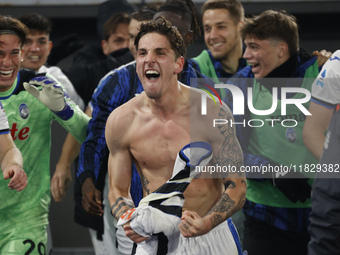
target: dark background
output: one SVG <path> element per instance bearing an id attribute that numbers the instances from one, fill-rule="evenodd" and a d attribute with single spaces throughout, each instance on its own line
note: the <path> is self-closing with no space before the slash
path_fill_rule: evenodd
<path id="1" fill-rule="evenodd" d="M 246 16 L 257 14 L 267 9 L 284 10 L 296 16 L 298 21 L 300 36 L 300 46 L 309 52 L 316 50 L 326 49 L 332 52 L 340 48 L 340 31 L 339 27 L 340 11 L 340 1 L 303 1 L 263 2 L 254 2 L 242 1 L 246 12 Z M 51 6 L 0 6 L 0 14 L 5 15 L 11 15 L 15 17 L 25 13 L 36 12 L 48 17 L 53 21 L 53 29 L 51 35 L 51 39 L 55 42 L 64 36 L 71 33 L 77 33 L 87 45 L 81 50 L 86 50 L 91 45 L 95 45 L 100 43 L 96 30 L 96 18 L 98 6 L 93 5 Z M 50 224 L 52 232 L 53 246 L 60 250 L 72 250 L 72 247 L 82 254 L 86 254 L 86 247 L 92 246 L 87 229 L 76 224 L 73 220 L 74 211 L 73 206 L 73 185 L 68 190 L 67 197 L 60 203 L 51 202 L 50 215 Z M 61 149 L 66 133 L 56 122 L 52 124 L 53 134 L 51 160 L 51 175 L 52 175 L 59 157 Z M 199 54 L 205 47 L 204 41 L 201 37 L 197 42 L 188 49 L 188 57 L 193 57 Z M 72 55 L 59 63 L 59 67 L 69 67 L 72 63 Z M 201 4 L 197 4 L 199 9 Z"/>

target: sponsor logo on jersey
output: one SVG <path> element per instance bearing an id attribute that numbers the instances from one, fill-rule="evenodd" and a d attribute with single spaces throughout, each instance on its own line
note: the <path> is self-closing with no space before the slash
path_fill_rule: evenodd
<path id="1" fill-rule="evenodd" d="M 21 117 L 21 118 L 26 119 L 27 119 L 27 118 L 29 115 L 29 110 L 28 106 L 24 103 L 22 103 L 19 107 L 19 113 Z"/>
<path id="2" fill-rule="evenodd" d="M 29 127 L 23 127 L 23 128 L 19 130 L 18 125 L 17 123 L 13 123 L 11 128 L 10 130 L 13 141 L 16 141 L 16 139 L 23 140 L 27 139 L 29 136 L 29 131 L 30 131 Z"/>

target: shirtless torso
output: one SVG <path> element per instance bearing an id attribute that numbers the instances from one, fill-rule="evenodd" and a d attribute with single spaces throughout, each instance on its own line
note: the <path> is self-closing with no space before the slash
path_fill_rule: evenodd
<path id="1" fill-rule="evenodd" d="M 166 182 L 171 176 L 177 154 L 183 147 L 191 142 L 200 141 L 208 142 L 212 146 L 213 158 L 209 164 L 224 166 L 233 165 L 238 169 L 243 163 L 243 155 L 235 134 L 235 128 L 228 125 L 213 126 L 213 119 L 233 119 L 229 110 L 224 104 L 215 106 L 212 99 L 207 100 L 207 115 L 201 115 L 201 96 L 203 91 L 191 88 L 177 81 L 177 74 L 182 70 L 184 61 L 182 57 L 176 57 L 172 48 L 166 36 L 156 33 L 148 33 L 141 37 L 138 45 L 136 70 L 141 81 L 145 92 L 119 107 L 113 111 L 107 121 L 105 136 L 110 151 L 109 162 L 109 171 L 110 185 L 109 198 L 113 215 L 118 219 L 129 207 L 128 202 L 131 177 L 131 163 L 135 163 L 141 177 L 144 196 L 148 195 Z M 183 217 L 184 227 L 179 226 L 181 233 L 185 236 L 203 235 L 228 218 L 243 206 L 245 198 L 246 184 L 244 176 L 239 173 L 226 175 L 222 178 L 208 173 L 201 173 L 198 178 L 193 180 L 184 193 L 185 200 Z M 146 239 L 127 234 L 125 227 L 125 234 L 137 243 Z"/>
<path id="2" fill-rule="evenodd" d="M 109 121 L 124 126 L 122 130 L 123 134 L 119 138 L 120 142 L 115 144 L 122 143 L 125 149 L 125 153 L 128 159 L 136 164 L 138 170 L 142 181 L 143 189 L 143 196 L 150 194 L 166 182 L 171 176 L 177 154 L 183 147 L 191 142 L 198 141 L 205 141 L 212 144 L 213 152 L 215 156 L 210 164 L 215 166 L 218 160 L 217 157 L 225 147 L 225 134 L 216 134 L 213 130 L 213 119 L 218 117 L 222 119 L 221 114 L 226 114 L 223 118 L 227 119 L 229 113 L 214 105 L 212 100 L 210 100 L 211 109 L 216 109 L 206 116 L 201 116 L 200 108 L 201 96 L 200 91 L 191 89 L 181 83 L 181 99 L 174 112 L 164 113 L 161 111 L 154 111 L 150 106 L 147 96 L 143 93 L 124 105 L 118 108 L 114 116 L 109 118 Z M 184 194 L 186 200 L 183 209 L 197 212 L 201 217 L 205 216 L 222 195 L 224 187 L 222 178 L 214 178 L 208 173 L 202 173 L 199 177 L 191 182 Z M 239 164 L 242 160 L 242 154 L 238 154 L 234 160 L 234 164 Z M 129 185 L 129 178 L 125 181 L 115 177 L 114 179 L 120 184 L 124 182 Z M 119 167 L 119 175 L 124 170 Z M 117 134 L 117 131 L 111 130 L 112 134 Z M 127 172 L 131 172 L 130 168 Z"/>

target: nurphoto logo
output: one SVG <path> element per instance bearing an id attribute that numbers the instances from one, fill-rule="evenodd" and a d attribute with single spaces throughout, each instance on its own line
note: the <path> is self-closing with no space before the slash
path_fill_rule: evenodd
<path id="1" fill-rule="evenodd" d="M 280 116 L 270 116 L 270 118 L 264 120 L 260 119 L 251 119 L 247 121 L 229 123 L 230 121 L 223 119 L 214 119 L 213 126 L 220 125 L 224 125 L 228 123 L 231 125 L 240 125 L 254 127 L 262 127 L 266 122 L 273 128 L 277 122 L 283 126 L 288 128 L 297 126 L 299 120 L 304 120 L 306 116 L 311 114 L 303 104 L 309 102 L 311 98 L 311 94 L 309 90 L 299 87 L 280 87 L 282 88 L 272 87 L 272 101 L 270 109 L 264 109 L 260 110 L 255 108 L 253 104 L 253 88 L 248 86 L 247 91 L 248 95 L 247 106 L 251 114 L 259 116 L 268 116 L 276 111 L 278 106 L 278 92 L 281 96 L 280 103 Z M 230 91 L 232 98 L 232 103 L 233 115 L 245 115 L 245 97 L 241 89 L 235 85 L 229 84 L 215 84 L 214 87 L 204 84 L 206 86 L 214 93 L 222 105 L 221 99 L 215 89 L 222 89 Z M 201 98 L 201 115 L 207 115 L 207 97 L 210 96 L 214 101 L 216 106 L 216 101 L 213 95 L 206 89 L 200 88 L 207 93 L 202 93 Z M 294 116 L 290 114 L 287 114 L 287 105 L 295 105 L 301 112 L 300 116 Z M 290 98 L 286 95 L 291 94 L 301 94 L 305 96 L 302 96 Z"/>

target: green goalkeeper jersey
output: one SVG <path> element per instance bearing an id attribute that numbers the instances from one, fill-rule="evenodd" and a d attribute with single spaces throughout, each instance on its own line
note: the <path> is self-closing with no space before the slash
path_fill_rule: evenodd
<path id="1" fill-rule="evenodd" d="M 23 88 L 23 82 L 27 82 L 38 75 L 35 72 L 22 69 L 19 73 L 15 82 L 11 89 L 0 94 L 0 99 L 8 119 L 10 132 L 15 143 L 21 152 L 23 157 L 23 168 L 27 175 L 28 183 L 26 188 L 20 192 L 8 189 L 8 180 L 4 180 L 3 175 L 0 175 L 0 254 L 3 254 L 2 249 L 12 234 L 23 236 L 34 227 L 44 230 L 48 224 L 48 216 L 50 201 L 50 158 L 51 136 L 51 121 L 56 120 L 80 142 L 84 141 L 86 137 L 86 129 L 89 118 L 65 95 L 65 99 L 74 111 L 73 115 L 70 119 L 63 121 Z"/>

